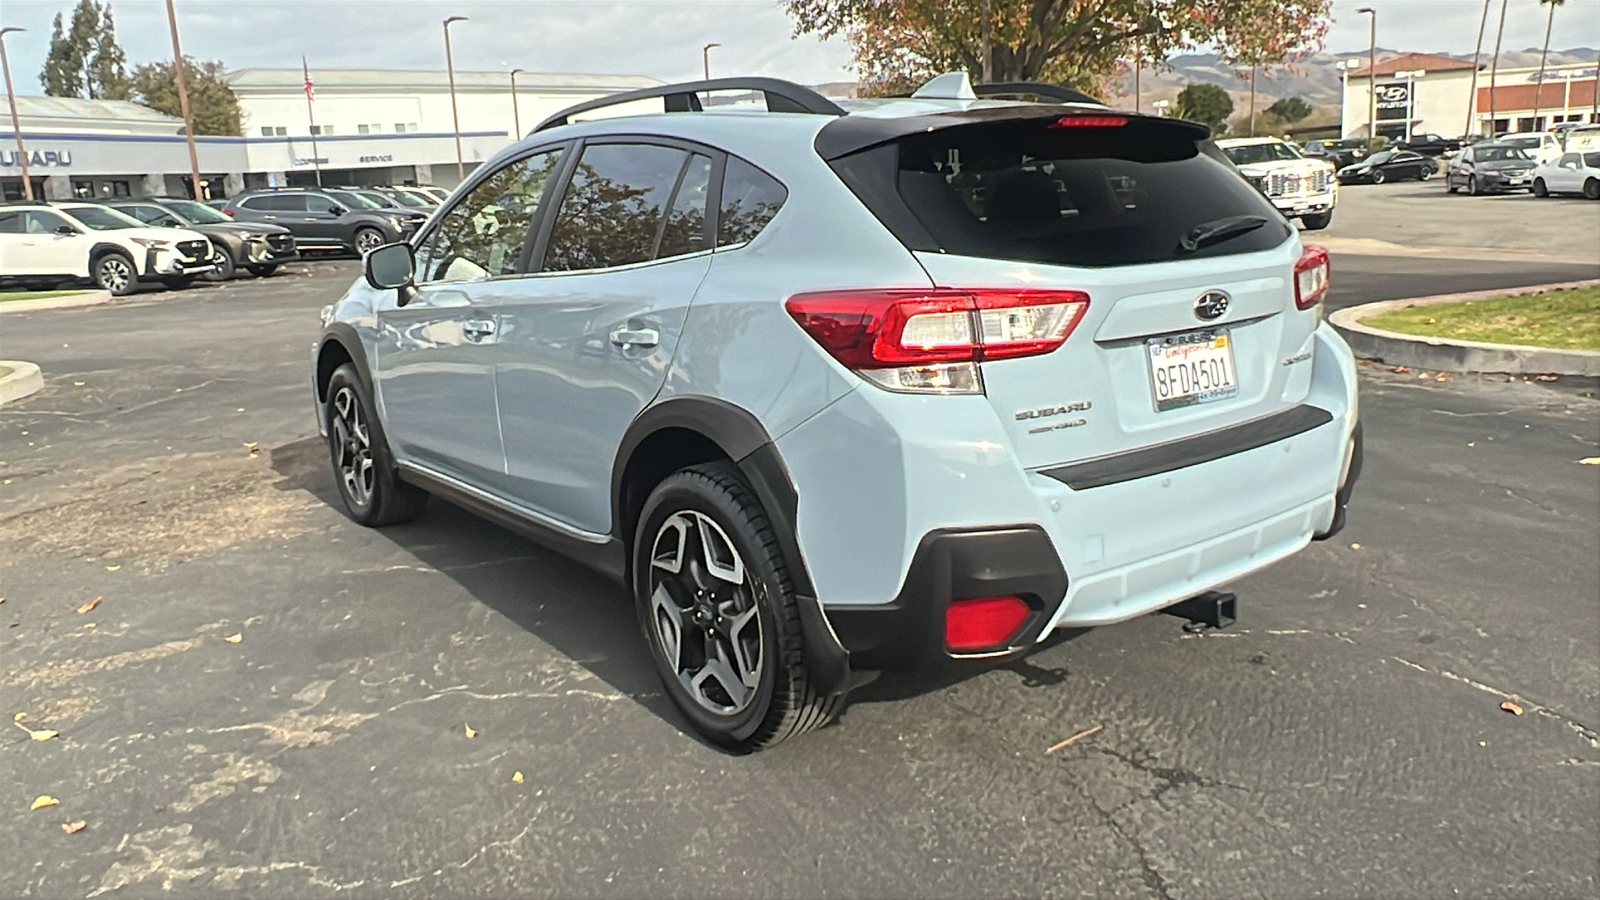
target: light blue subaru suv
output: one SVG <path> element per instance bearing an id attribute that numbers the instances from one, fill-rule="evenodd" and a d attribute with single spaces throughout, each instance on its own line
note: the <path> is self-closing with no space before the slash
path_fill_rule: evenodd
<path id="1" fill-rule="evenodd" d="M 1169 608 L 1262 568 L 1339 529 L 1360 462 L 1356 376 L 1351 351 L 1321 318 L 1330 265 L 1213 146 L 1203 125 L 1112 110 L 1076 93 L 1036 85 L 972 87 L 963 76 L 942 76 L 910 98 L 836 103 L 790 82 L 747 77 L 651 88 L 586 103 L 559 113 L 475 171 L 412 239 L 368 254 L 365 278 L 325 311 L 312 362 L 316 410 L 348 514 L 369 526 L 408 521 L 436 494 L 608 573 L 628 588 L 665 689 L 695 729 L 725 747 L 760 749 L 827 723 L 851 689 L 883 671 L 974 667 L 1020 656 L 1054 629 L 1102 625 Z M 742 102 L 702 106 L 701 96 L 729 92 Z"/>

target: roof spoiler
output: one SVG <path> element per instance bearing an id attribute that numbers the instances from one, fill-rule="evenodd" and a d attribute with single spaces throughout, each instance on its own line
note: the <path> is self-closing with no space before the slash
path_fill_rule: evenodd
<path id="1" fill-rule="evenodd" d="M 971 88 L 978 98 L 1035 98 L 1040 101 L 1067 104 L 1086 104 L 1105 105 L 1103 101 L 1069 87 L 1039 82 L 1007 82 L 977 85 Z"/>
<path id="2" fill-rule="evenodd" d="M 568 107 L 547 118 L 534 128 L 530 134 L 569 123 L 573 116 L 586 112 L 636 101 L 658 98 L 664 99 L 665 112 L 702 112 L 703 108 L 697 93 L 717 91 L 744 91 L 762 94 L 769 111 L 837 116 L 844 116 L 846 111 L 813 89 L 785 80 L 766 77 L 734 77 L 664 85 L 612 94 Z"/>

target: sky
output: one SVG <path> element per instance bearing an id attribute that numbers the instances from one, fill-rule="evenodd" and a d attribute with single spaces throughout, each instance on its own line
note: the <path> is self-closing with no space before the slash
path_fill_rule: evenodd
<path id="1" fill-rule="evenodd" d="M 699 77 L 704 43 L 721 43 L 710 51 L 713 75 L 748 74 L 773 75 L 807 83 L 853 80 L 845 42 L 792 37 L 792 23 L 778 0 L 176 0 L 184 52 L 199 59 L 220 59 L 231 69 L 259 66 L 297 66 L 303 53 L 312 67 L 443 69 L 441 20 L 450 14 L 470 17 L 451 26 L 456 67 L 462 69 L 643 74 L 671 81 Z M 1365 5 L 1377 10 L 1378 46 L 1408 51 L 1472 53 L 1483 0 L 1334 0 L 1326 48 L 1345 55 L 1366 51 L 1368 18 L 1354 11 Z M 39 75 L 56 12 L 71 9 L 77 0 L 5 0 L 0 6 L 0 24 L 28 29 L 6 38 L 18 94 L 40 94 Z M 162 0 L 112 0 L 119 36 L 131 64 L 171 56 L 171 44 Z M 1552 48 L 1600 47 L 1600 0 L 1570 0 L 1556 11 Z M 1541 45 L 1547 9 L 1534 0 L 1506 0 L 1504 48 L 1518 50 Z M 1490 51 L 1500 0 L 1493 0 L 1484 53 Z"/>

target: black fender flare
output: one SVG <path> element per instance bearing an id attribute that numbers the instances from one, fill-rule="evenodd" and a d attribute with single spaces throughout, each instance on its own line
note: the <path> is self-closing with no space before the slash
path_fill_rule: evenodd
<path id="1" fill-rule="evenodd" d="M 667 428 L 690 430 L 715 444 L 738 468 L 764 508 L 793 581 L 805 644 L 808 669 L 813 688 L 822 695 L 843 694 L 853 685 L 848 655 L 826 619 L 797 542 L 798 493 L 773 439 L 753 413 L 727 401 L 703 396 L 670 397 L 645 409 L 633 420 L 619 445 L 612 472 L 613 536 L 627 546 L 634 536 L 623 533 L 627 519 L 623 504 L 624 475 L 634 454 L 647 438 Z"/>
<path id="2" fill-rule="evenodd" d="M 322 361 L 329 344 L 337 343 L 345 350 L 370 396 L 375 398 L 374 385 L 363 344 L 353 326 L 343 322 L 336 322 L 326 326 L 318 342 L 317 368 L 314 374 L 314 383 L 318 400 L 326 401 L 326 380 L 332 373 L 331 369 L 327 372 L 322 372 Z"/>
<path id="3" fill-rule="evenodd" d="M 137 266 L 141 262 L 124 247 L 118 244 L 109 242 L 98 242 L 92 246 L 89 255 L 90 267 L 103 256 L 108 253 L 114 252 L 128 258 Z M 92 270 L 89 276 L 93 276 Z"/>

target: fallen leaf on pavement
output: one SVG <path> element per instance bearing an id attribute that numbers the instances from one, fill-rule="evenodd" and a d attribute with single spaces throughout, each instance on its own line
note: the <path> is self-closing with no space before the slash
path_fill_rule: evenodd
<path id="1" fill-rule="evenodd" d="M 235 634 L 223 637 L 222 639 L 226 642 L 236 644 L 242 642 L 242 633 L 235 633 Z"/>
<path id="2" fill-rule="evenodd" d="M 58 805 L 60 801 L 54 797 L 46 795 L 41 795 L 34 800 L 30 807 L 30 811 Z"/>
<path id="3" fill-rule="evenodd" d="M 465 736 L 470 739 L 476 737 L 478 732 L 469 725 L 465 725 L 464 730 Z"/>
<path id="4" fill-rule="evenodd" d="M 1500 708 L 1517 716 L 1523 715 L 1524 711 L 1522 706 L 1511 700 L 1505 700 L 1500 704 Z"/>
<path id="5" fill-rule="evenodd" d="M 259 451 L 259 442 L 245 442 L 243 445 L 251 455 L 256 455 Z"/>
<path id="6" fill-rule="evenodd" d="M 1360 543 L 1353 543 L 1350 545 L 1350 549 L 1355 550 L 1360 550 L 1362 546 Z"/>
<path id="7" fill-rule="evenodd" d="M 524 783 L 524 775 L 519 771 L 515 771 L 512 777 L 512 782 L 519 784 Z"/>
<path id="8" fill-rule="evenodd" d="M 120 564 L 105 567 L 108 572 L 114 572 L 120 570 L 121 567 Z"/>
<path id="9" fill-rule="evenodd" d="M 1425 379 L 1429 377 L 1427 372 L 1420 372 L 1419 375 L 1419 379 Z"/>
<path id="10" fill-rule="evenodd" d="M 86 828 L 86 821 L 78 821 L 74 822 L 62 823 L 61 827 L 64 832 L 69 835 L 80 832 Z"/>
<path id="11" fill-rule="evenodd" d="M 1589 457 L 1579 460 L 1578 463 L 1584 465 L 1600 465 L 1600 457 Z M 4 599 L 0 599 L 1 603 Z"/>
<path id="12" fill-rule="evenodd" d="M 1537 323 L 1527 326 L 1531 329 L 1537 329 L 1541 327 L 1541 325 Z"/>
<path id="13" fill-rule="evenodd" d="M 1558 380 L 1558 376 L 1554 375 L 1536 375 L 1534 380 L 1541 382 L 1553 382 Z"/>
<path id="14" fill-rule="evenodd" d="M 54 730 L 33 730 L 24 725 L 21 720 L 25 714 L 19 713 L 13 720 L 15 725 L 28 733 L 33 741 L 45 741 L 58 736 L 58 732 Z"/>
<path id="15" fill-rule="evenodd" d="M 1447 380 L 1447 374 L 1444 372 L 1439 372 L 1435 379 L 1438 382 L 1443 382 Z"/>
<path id="16" fill-rule="evenodd" d="M 80 614 L 85 614 L 95 609 L 101 603 L 102 597 L 96 596 L 79 607 L 77 611 Z"/>
<path id="17" fill-rule="evenodd" d="M 1406 374 L 1412 371 L 1409 367 L 1403 366 L 1393 366 L 1389 368 L 1390 373 L 1402 374 Z"/>
<path id="18" fill-rule="evenodd" d="M 17 712 L 13 717 L 13 722 L 20 722 L 24 720 L 28 715 L 24 712 Z"/>
<path id="19" fill-rule="evenodd" d="M 1046 752 L 1047 755 L 1055 752 L 1072 744 L 1081 739 L 1092 735 L 1102 730 L 1104 725 L 1097 725 L 1091 728 L 1074 735 L 1064 740 L 1049 748 Z"/>
<path id="20" fill-rule="evenodd" d="M 79 381 L 74 381 L 74 386 L 84 386 L 87 382 Z"/>

